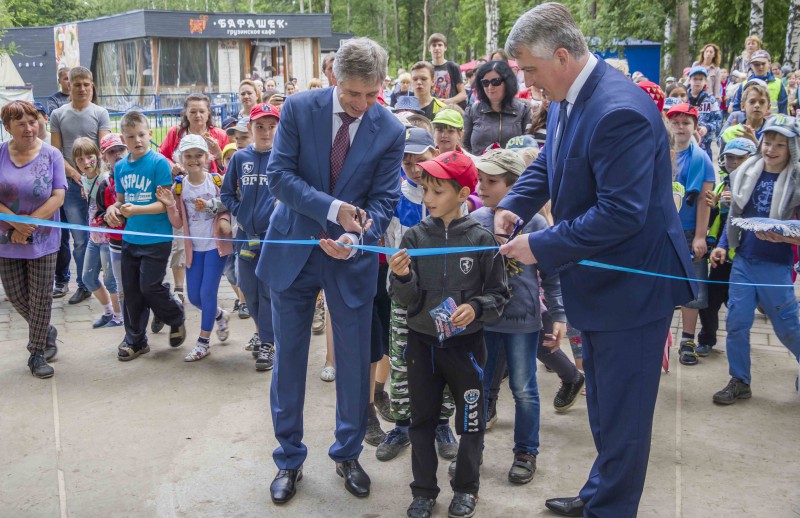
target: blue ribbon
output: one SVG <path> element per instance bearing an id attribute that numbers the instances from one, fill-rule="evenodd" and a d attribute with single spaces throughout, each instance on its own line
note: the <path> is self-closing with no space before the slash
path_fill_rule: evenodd
<path id="1" fill-rule="evenodd" d="M 55 228 L 111 234 L 130 235 L 165 238 L 178 238 L 198 240 L 209 240 L 246 243 L 252 241 L 247 239 L 236 239 L 186 236 L 112 229 L 105 227 L 91 227 L 87 225 L 83 225 L 45 220 L 20 215 L 0 213 L 0 221 L 28 224 Z M 762 287 L 793 287 L 793 284 L 772 284 L 746 283 L 710 280 L 704 280 L 670 275 L 624 267 L 588 260 L 581 260 L 578 265 L 608 270 L 667 279 L 671 280 L 690 281 L 711 284 L 723 284 Z M 488 251 L 497 251 L 499 246 L 486 246 L 484 247 L 459 247 L 406 249 L 407 253 L 413 257 L 418 257 Z M 390 256 L 400 251 L 400 249 L 370 245 L 350 245 L 338 243 L 343 246 L 374 253 L 384 254 Z M 299 246 L 319 246 L 319 240 L 265 240 L 259 242 L 269 244 Z"/>

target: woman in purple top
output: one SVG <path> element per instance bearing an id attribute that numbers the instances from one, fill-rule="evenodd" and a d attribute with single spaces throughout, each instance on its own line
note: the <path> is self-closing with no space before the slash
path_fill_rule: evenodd
<path id="1" fill-rule="evenodd" d="M 58 353 L 55 343 L 57 331 L 50 323 L 53 285 L 57 253 L 60 247 L 60 231 L 55 228 L 19 223 L 0 221 L 0 279 L 10 302 L 29 325 L 28 366 L 35 377 L 50 378 L 55 372 L 48 362 Z M 12 137 L 10 141 L 0 144 L 0 214 L 28 215 L 39 219 L 59 221 L 59 209 L 63 204 L 67 185 L 63 158 L 59 150 L 38 139 L 38 112 L 32 103 L 15 101 L 4 106 L 0 112 L 0 118 L 5 129 Z"/>

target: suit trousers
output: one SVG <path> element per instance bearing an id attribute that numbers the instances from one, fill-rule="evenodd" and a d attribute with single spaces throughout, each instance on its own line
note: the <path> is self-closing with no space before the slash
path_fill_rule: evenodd
<path id="1" fill-rule="evenodd" d="M 590 427 L 598 454 L 591 469 L 588 480 L 579 494 L 585 504 L 584 516 L 588 518 L 627 518 L 636 516 L 645 481 L 650 449 L 653 417 L 660 379 L 660 372 L 665 340 L 671 321 L 672 314 L 636 328 L 607 332 L 583 332 L 583 357 L 586 380 L 586 394 Z"/>
<path id="2" fill-rule="evenodd" d="M 357 459 L 361 453 L 367 425 L 370 390 L 370 355 L 372 312 L 373 302 L 371 298 L 357 308 L 349 308 L 341 294 L 333 272 L 333 259 L 316 246 L 293 284 L 284 291 L 271 291 L 272 311 L 276 350 L 275 364 L 272 376 L 270 398 L 274 433 L 280 445 L 273 451 L 273 458 L 279 469 L 299 469 L 307 455 L 307 447 L 302 443 L 303 431 L 303 412 L 312 319 L 319 290 L 324 289 L 333 328 L 336 381 L 336 418 L 335 441 L 329 450 L 329 456 L 336 462 Z"/>

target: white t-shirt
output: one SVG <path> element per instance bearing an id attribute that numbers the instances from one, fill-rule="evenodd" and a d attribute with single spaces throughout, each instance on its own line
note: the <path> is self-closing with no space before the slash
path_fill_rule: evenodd
<path id="1" fill-rule="evenodd" d="M 195 200 L 199 198 L 204 200 L 208 200 L 217 197 L 217 189 L 211 175 L 206 173 L 204 182 L 199 185 L 194 185 L 190 182 L 188 174 L 183 180 L 182 185 L 182 198 L 184 203 L 186 216 L 189 228 L 189 233 L 193 236 L 192 243 L 193 250 L 199 252 L 203 252 L 216 249 L 216 242 L 211 239 L 194 239 L 194 237 L 212 237 L 214 224 L 215 215 L 204 210 L 198 211 L 195 208 Z"/>

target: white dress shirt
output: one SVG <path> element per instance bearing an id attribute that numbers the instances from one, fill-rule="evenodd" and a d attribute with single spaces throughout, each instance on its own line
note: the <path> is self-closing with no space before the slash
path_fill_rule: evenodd
<path id="1" fill-rule="evenodd" d="M 568 118 L 580 92 L 597 64 L 598 60 L 593 54 L 589 53 L 589 58 L 580 73 L 570 87 L 563 102 L 567 102 L 567 118 Z M 556 133 L 556 142 L 558 142 L 559 133 Z M 566 120 L 563 126 L 566 127 Z"/>

